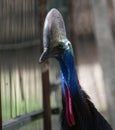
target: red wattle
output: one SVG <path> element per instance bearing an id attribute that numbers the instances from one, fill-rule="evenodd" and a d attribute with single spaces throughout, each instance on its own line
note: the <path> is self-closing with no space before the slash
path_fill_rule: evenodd
<path id="1" fill-rule="evenodd" d="M 69 87 L 68 89 L 65 85 L 66 94 L 66 98 L 65 96 L 66 100 L 66 116 L 67 122 L 69 125 L 70 126 L 76 125 L 75 124 L 75 120 L 72 107 L 72 103 Z"/>

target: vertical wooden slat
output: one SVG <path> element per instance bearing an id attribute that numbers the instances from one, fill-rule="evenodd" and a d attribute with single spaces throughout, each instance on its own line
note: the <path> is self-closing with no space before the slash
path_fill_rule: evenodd
<path id="1" fill-rule="evenodd" d="M 50 130 L 51 130 L 51 115 L 50 100 L 50 88 L 49 83 L 50 85 L 49 80 L 49 72 L 50 71 L 46 70 L 42 73 L 42 77 L 43 89 L 43 100 L 44 114 L 44 130 L 47 130 L 45 129 Z"/>
<path id="2" fill-rule="evenodd" d="M 75 40 L 76 36 L 75 33 L 76 35 L 75 30 L 74 23 L 75 25 L 74 20 L 74 11 L 73 4 L 74 6 L 74 1 L 68 0 L 68 15 L 69 13 L 68 17 L 68 21 L 69 31 L 68 29 L 69 33 L 70 37 L 69 37 L 73 47 L 75 55 L 76 60 L 75 60 L 77 63 L 77 55 L 76 48 L 77 50 L 76 38 Z"/>
<path id="3" fill-rule="evenodd" d="M 43 100 L 44 116 L 44 130 L 51 130 L 51 115 L 50 100 L 50 94 L 49 87 L 50 89 L 49 76 L 49 70 L 47 68 L 48 63 L 45 63 L 43 67 L 44 68 L 43 70 L 42 77 L 43 93 Z M 39 23 L 40 25 L 40 42 L 43 43 L 43 25 L 46 14 L 46 10 L 47 6 L 46 7 L 47 0 L 41 0 L 39 1 L 40 7 L 39 13 L 40 17 L 39 15 L 40 19 Z"/>
<path id="4" fill-rule="evenodd" d="M 2 130 L 2 109 L 1 96 L 1 69 L 0 71 L 0 130 Z"/>
<path id="5" fill-rule="evenodd" d="M 4 81 L 3 83 L 4 79 L 3 67 L 1 65 L 0 72 L 0 81 L 1 93 L 2 107 L 2 112 L 3 113 L 7 114 L 5 112 L 6 110 L 5 111 L 6 106 L 5 103 L 6 105 L 5 98 L 5 92 Z M 3 117 L 3 114 L 2 114 L 3 118 L 2 119 L 4 122 L 5 118 L 5 114 Z"/>

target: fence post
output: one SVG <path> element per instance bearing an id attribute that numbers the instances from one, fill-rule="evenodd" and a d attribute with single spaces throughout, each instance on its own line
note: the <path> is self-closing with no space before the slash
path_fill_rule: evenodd
<path id="1" fill-rule="evenodd" d="M 48 66 L 46 62 L 43 67 L 44 69 L 43 68 L 42 78 L 43 92 L 43 100 L 44 114 L 44 130 L 51 130 L 51 115 L 50 100 L 50 87 L 49 78 L 49 74 L 48 67 L 46 66 Z"/>
<path id="2" fill-rule="evenodd" d="M 47 62 L 43 64 L 42 75 L 42 81 L 43 91 L 42 89 L 43 93 L 43 101 L 44 117 L 44 123 L 43 121 L 44 125 L 44 130 L 51 130 L 51 115 L 50 100 L 50 88 L 49 75 L 48 62 Z M 47 6 L 47 0 L 40 0 L 39 3 L 38 7 L 40 7 L 39 14 L 39 24 L 40 26 L 39 25 L 40 29 L 40 42 L 43 43 L 43 24 L 45 19 Z"/>
<path id="3" fill-rule="evenodd" d="M 76 34 L 74 24 L 75 26 L 74 19 L 74 14 L 75 12 L 73 8 L 74 2 L 74 1 L 69 0 L 68 3 L 68 11 L 67 9 L 68 15 L 68 25 L 69 31 L 68 29 L 70 37 L 69 38 L 72 44 L 74 50 L 76 62 L 76 65 L 78 60 L 78 55 L 76 50 L 77 50 L 76 38 Z"/>

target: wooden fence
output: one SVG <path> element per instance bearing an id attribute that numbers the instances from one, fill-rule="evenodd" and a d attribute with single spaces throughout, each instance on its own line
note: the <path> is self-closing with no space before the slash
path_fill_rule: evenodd
<path id="1" fill-rule="evenodd" d="M 13 128 L 13 130 L 18 129 L 28 123 L 42 116 L 42 119 L 44 116 L 44 129 L 49 128 L 51 130 L 51 113 L 55 114 L 59 112 L 59 106 L 60 102 L 57 98 L 56 94 L 59 90 L 57 86 L 59 86 L 59 83 L 52 82 L 52 83 L 48 80 L 53 80 L 54 75 L 58 72 L 53 69 L 49 72 L 47 66 L 45 74 L 38 62 L 41 53 L 42 33 L 44 20 L 46 13 L 47 9 L 53 7 L 55 4 L 58 9 L 60 5 L 65 6 L 66 2 L 60 0 L 55 2 L 55 3 L 51 0 L 47 2 L 46 0 L 10 0 L 12 1 L 5 0 L 3 1 L 1 0 L 0 9 L 0 67 L 0 77 L 1 99 L 1 114 L 0 129 L 8 130 Z M 61 8 L 62 12 L 66 13 L 65 7 Z M 40 129 L 41 124 L 40 126 L 36 127 Z M 49 102 L 51 98 L 51 103 Z"/>
<path id="2" fill-rule="evenodd" d="M 106 100 L 106 92 L 104 99 L 101 94 L 106 88 L 102 88 L 102 84 L 100 84 L 100 79 L 98 78 L 99 74 L 96 70 L 100 70 L 102 73 L 103 66 L 100 65 L 99 60 L 100 54 L 98 54 L 99 47 L 97 47 L 98 44 L 95 38 L 97 34 L 94 29 L 95 25 L 93 13 L 91 0 L 86 1 L 82 0 L 64 1 L 66 0 L 18 0 L 0 0 L 0 76 L 1 100 L 2 104 L 0 120 L 0 126 L 2 130 L 2 122 L 3 124 L 3 130 L 16 129 L 22 130 L 26 127 L 23 125 L 30 123 L 29 127 L 32 129 L 31 123 L 30 122 L 37 118 L 45 116 L 43 118 L 33 123 L 37 125 L 35 129 L 43 129 L 43 124 L 45 125 L 44 129 L 51 130 L 51 113 L 55 114 L 59 112 L 60 104 L 60 91 L 59 82 L 59 70 L 57 65 L 57 70 L 55 69 L 56 61 L 50 62 L 51 69 L 47 65 L 46 63 L 42 69 L 38 63 L 39 57 L 42 50 L 41 44 L 42 42 L 42 32 L 44 20 L 46 13 L 49 9 L 54 7 L 60 10 L 60 11 L 64 17 L 68 34 L 75 50 L 77 65 L 78 63 L 78 68 L 79 76 L 84 87 L 88 92 L 99 109 L 103 110 L 102 108 L 102 104 L 107 105 Z M 114 21 L 112 4 L 112 0 L 109 1 L 109 15 L 111 23 L 112 30 L 114 33 Z M 84 75 L 88 75 L 92 78 L 86 78 L 89 82 L 85 81 Z M 110 104 L 109 108 L 114 108 L 114 105 Z M 113 116 L 107 113 L 104 115 L 111 116 L 113 120 Z M 93 80 L 93 84 L 89 81 Z M 104 111 L 108 112 L 108 108 Z M 87 73 L 86 69 L 90 71 Z M 44 67 L 46 68 L 44 73 Z M 108 77 L 106 72 L 106 78 Z M 97 105 L 95 101 L 98 101 Z M 108 71 L 110 68 L 108 66 Z M 89 85 L 89 88 L 86 86 Z M 95 97 L 98 96 L 98 99 Z M 101 34 L 99 38 L 102 36 Z M 94 88 L 91 87 L 94 86 Z"/>

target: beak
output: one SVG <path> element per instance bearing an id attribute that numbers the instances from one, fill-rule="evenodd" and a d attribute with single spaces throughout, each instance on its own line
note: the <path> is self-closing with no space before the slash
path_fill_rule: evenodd
<path id="1" fill-rule="evenodd" d="M 44 49 L 44 50 L 41 55 L 39 59 L 39 63 L 43 63 L 44 61 L 48 59 L 48 49 Z"/>

